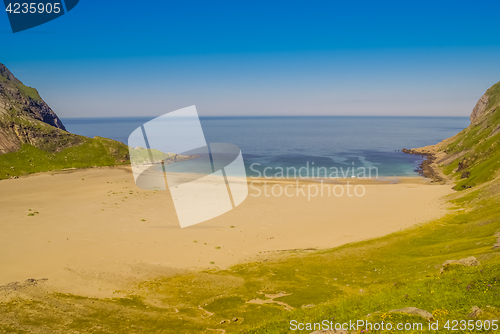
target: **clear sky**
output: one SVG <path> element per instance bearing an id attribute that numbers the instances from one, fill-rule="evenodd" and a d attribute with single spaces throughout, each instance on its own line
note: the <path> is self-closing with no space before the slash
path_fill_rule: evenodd
<path id="1" fill-rule="evenodd" d="M 154 116 L 195 104 L 201 116 L 216 115 L 358 115 L 467 116 L 486 89 L 500 80 L 500 35 L 498 27 L 500 1 L 173 1 L 80 0 L 79 4 L 69 13 L 40 27 L 14 34 L 10 30 L 6 13 L 0 13 L 0 60 L 25 84 L 35 87 L 60 117 Z"/>

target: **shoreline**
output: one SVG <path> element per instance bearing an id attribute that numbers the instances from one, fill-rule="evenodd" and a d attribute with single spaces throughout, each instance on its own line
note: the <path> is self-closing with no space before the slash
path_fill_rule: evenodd
<path id="1" fill-rule="evenodd" d="M 257 178 L 247 177 L 248 182 L 250 182 L 279 184 L 280 183 L 287 184 L 299 182 L 299 184 L 317 184 L 323 182 L 323 183 L 332 185 L 339 184 L 348 184 L 346 183 L 365 185 L 388 184 L 411 183 L 415 183 L 430 184 L 431 180 L 421 176 L 387 176 L 389 177 L 367 178 L 297 178 Z"/>
<path id="2" fill-rule="evenodd" d="M 330 178 L 296 177 L 281 178 L 271 177 L 267 178 L 261 177 L 246 176 L 247 179 L 254 181 L 269 181 L 273 182 L 282 181 L 294 182 L 298 180 L 302 182 L 318 182 L 322 181 L 330 183 L 341 182 L 354 182 L 358 183 L 362 182 L 371 183 L 378 182 L 383 183 L 408 180 L 430 180 L 432 179 L 423 174 L 416 172 L 420 175 L 405 175 L 401 176 L 397 175 L 389 175 L 385 176 L 381 175 L 377 177 L 353 177 L 344 178 L 342 177 Z M 0 179 L 0 182 L 8 180 L 20 179 L 34 177 L 42 175 L 51 175 L 75 173 L 80 171 L 99 170 L 124 170 L 132 174 L 132 169 L 130 164 L 118 164 L 120 165 L 88 167 L 80 168 L 69 168 L 31 173 L 15 177 Z M 408 154 L 424 155 L 430 153 L 410 153 Z M 244 178 L 245 176 L 234 176 L 237 178 Z M 409 151 L 413 151 L 417 149 L 407 150 Z"/>

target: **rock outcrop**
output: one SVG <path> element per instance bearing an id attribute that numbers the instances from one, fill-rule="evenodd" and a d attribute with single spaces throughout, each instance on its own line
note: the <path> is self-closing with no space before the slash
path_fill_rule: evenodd
<path id="1" fill-rule="evenodd" d="M 494 236 L 497 238 L 496 243 L 493 245 L 492 249 L 495 249 L 500 248 L 500 231 L 496 232 Z"/>
<path id="2" fill-rule="evenodd" d="M 459 260 L 448 260 L 444 262 L 440 271 L 442 273 L 452 266 L 468 266 L 466 267 L 474 266 L 478 266 L 481 264 L 480 263 L 475 257 L 471 256 L 471 257 L 464 258 Z"/>
<path id="3" fill-rule="evenodd" d="M 471 311 L 468 315 L 469 318 L 473 318 L 474 319 L 481 315 L 484 312 L 479 307 L 475 306 L 473 306 Z"/>
<path id="4" fill-rule="evenodd" d="M 420 309 L 413 307 L 404 307 L 406 308 L 397 309 L 389 311 L 389 313 L 398 313 L 410 315 L 414 315 L 419 316 L 427 320 L 433 320 L 433 316 L 430 312 Z"/>
<path id="5" fill-rule="evenodd" d="M 470 117 L 471 124 L 475 124 L 477 120 L 481 118 L 485 113 L 486 110 L 489 103 L 489 97 L 487 93 L 485 93 L 478 101 L 471 114 Z"/>
<path id="6" fill-rule="evenodd" d="M 0 76 L 3 77 L 0 81 L 0 104 L 0 112 L 5 112 L 13 108 L 19 108 L 21 113 L 31 118 L 36 119 L 60 129 L 66 130 L 65 129 L 64 125 L 58 117 L 39 95 L 36 89 L 26 86 L 13 75 L 6 67 L 6 66 L 0 63 Z"/>

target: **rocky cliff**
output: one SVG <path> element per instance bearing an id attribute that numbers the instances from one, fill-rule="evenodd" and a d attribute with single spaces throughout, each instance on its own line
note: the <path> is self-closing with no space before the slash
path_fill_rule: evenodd
<path id="1" fill-rule="evenodd" d="M 82 140 L 79 136 L 73 135 L 66 132 L 64 126 L 58 117 L 39 95 L 36 89 L 26 86 L 11 73 L 4 65 L 0 63 L 0 154 L 17 151 L 24 144 L 30 144 L 41 149 L 53 151 L 58 151 L 69 146 L 80 144 Z"/>
<path id="2" fill-rule="evenodd" d="M 8 110 L 12 108 L 18 108 L 18 110 L 26 116 L 43 122 L 58 128 L 65 130 L 65 129 L 61 121 L 46 103 L 40 97 L 36 89 L 26 86 L 13 75 L 6 67 L 6 66 L 0 63 L 0 112 Z"/>
<path id="3" fill-rule="evenodd" d="M 484 115 L 486 110 L 489 103 L 489 97 L 488 93 L 485 93 L 479 100 L 473 110 L 470 116 L 471 124 L 475 124 L 477 120 L 478 120 Z"/>

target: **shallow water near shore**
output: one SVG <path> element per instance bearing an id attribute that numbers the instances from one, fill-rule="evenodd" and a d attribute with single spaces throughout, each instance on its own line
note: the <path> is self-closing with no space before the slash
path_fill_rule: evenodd
<path id="1" fill-rule="evenodd" d="M 342 117 L 202 117 L 201 121 L 207 143 L 231 143 L 239 146 L 242 150 L 245 162 L 247 175 L 251 177 L 263 176 L 266 167 L 266 176 L 275 177 L 284 169 L 283 177 L 294 177 L 301 170 L 303 175 L 314 176 L 320 173 L 324 174 L 338 173 L 338 177 L 350 177 L 354 169 L 354 174 L 371 172 L 371 177 L 380 176 L 417 176 L 415 169 L 422 160 L 419 156 L 407 155 L 399 150 L 406 148 L 414 148 L 434 144 L 454 135 L 470 124 L 469 118 L 465 117 Z M 154 117 L 135 117 L 131 118 L 79 118 L 63 119 L 66 128 L 71 132 L 91 137 L 98 136 L 105 137 L 127 143 L 128 135 L 135 129 Z"/>

